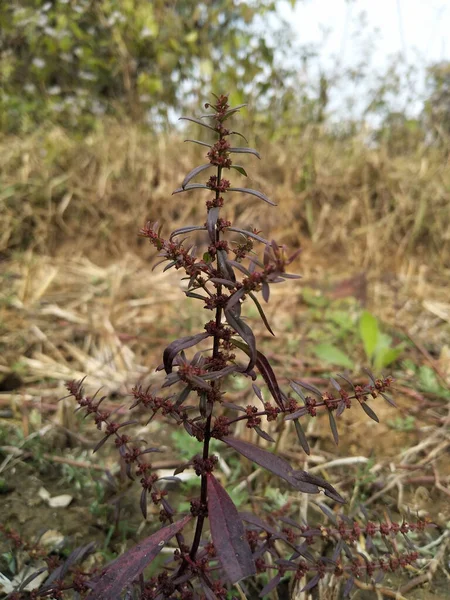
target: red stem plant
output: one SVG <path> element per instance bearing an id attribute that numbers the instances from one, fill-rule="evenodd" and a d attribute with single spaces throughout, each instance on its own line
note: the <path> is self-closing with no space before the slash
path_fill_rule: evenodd
<path id="1" fill-rule="evenodd" d="M 329 573 L 345 578 L 345 594 L 349 593 L 356 578 L 365 577 L 376 582 L 383 573 L 407 566 L 418 556 L 406 534 L 424 528 L 424 521 L 395 523 L 391 521 L 359 523 L 320 504 L 333 526 L 317 527 L 295 521 L 284 513 L 264 517 L 239 511 L 215 474 L 219 460 L 209 451 L 212 438 L 286 482 L 292 489 L 305 494 L 323 494 L 336 504 L 346 503 L 341 494 L 323 479 L 292 467 L 289 462 L 269 449 L 274 440 L 263 427 L 266 422 L 279 420 L 294 421 L 296 434 L 305 453 L 310 451 L 300 420 L 307 415 L 316 416 L 320 411 L 328 413 L 331 430 L 337 444 L 338 438 L 336 418 L 355 404 L 361 406 L 370 418 L 379 421 L 368 401 L 381 397 L 393 404 L 386 392 L 392 381 L 390 377 L 377 379 L 369 373 L 368 385 L 356 386 L 342 374 L 343 386 L 331 378 L 333 392 L 320 390 L 301 381 L 290 381 L 290 388 L 297 398 L 281 389 L 268 359 L 257 347 L 256 336 L 242 315 L 242 307 L 247 300 L 254 303 L 266 328 L 273 334 L 256 293 L 267 303 L 272 285 L 298 277 L 285 271 L 299 253 L 288 256 L 284 247 L 263 238 L 257 230 L 241 230 L 221 215 L 230 193 L 249 195 L 274 205 L 261 191 L 233 186 L 223 175 L 233 169 L 246 176 L 243 166 L 232 164 L 232 154 L 250 154 L 259 158 L 258 152 L 252 148 L 231 146 L 229 138 L 242 135 L 227 128 L 228 119 L 242 107 L 229 108 L 227 96 L 215 97 L 215 103 L 204 105 L 211 112 L 198 119 L 184 118 L 208 130 L 218 138 L 213 144 L 187 139 L 208 148 L 208 162 L 190 171 L 174 194 L 200 189 L 208 193 L 205 222 L 201 225 L 189 225 L 173 231 L 168 239 L 162 237 L 158 223 L 149 223 L 139 232 L 155 247 L 166 267 L 184 271 L 188 282 L 186 296 L 198 300 L 209 314 L 202 332 L 172 341 L 163 352 L 165 379 L 160 392 L 140 387 L 133 388 L 133 408 L 139 405 L 148 412 L 150 420 L 160 414 L 198 440 L 201 452 L 175 471 L 172 478 L 189 466 L 201 479 L 200 496 L 192 501 L 189 514 L 176 514 L 160 481 L 148 457 L 159 449 L 145 446 L 121 431 L 132 422 L 114 422 L 112 413 L 101 408 L 102 399 L 85 395 L 81 381 L 68 383 L 68 389 L 82 410 L 91 415 L 104 435 L 95 450 L 112 438 L 131 479 L 138 478 L 142 487 L 140 506 L 145 519 L 149 500 L 160 509 L 161 529 L 115 560 L 102 573 L 90 577 L 79 574 L 68 584 L 64 577 L 67 565 L 51 575 L 37 595 L 59 598 L 69 587 L 88 600 L 127 598 L 144 600 L 233 598 L 233 584 L 262 573 L 269 575 L 261 596 L 271 593 L 285 575 L 305 582 L 304 589 L 312 588 Z M 257 404 L 244 407 L 234 404 L 225 388 L 229 376 L 249 379 Z M 173 537 L 177 547 L 158 575 L 146 579 L 144 570 Z M 239 420 L 265 441 L 257 446 L 232 435 Z M 197 257 L 197 249 L 180 238 L 194 232 L 202 232 L 207 241 L 207 250 Z M 325 538 L 332 543 L 333 551 L 325 556 L 314 555 L 314 541 Z M 214 172 L 205 183 L 194 183 L 197 176 L 213 168 Z M 355 544 L 364 534 L 367 553 L 359 553 Z M 371 540 L 380 535 L 386 543 L 386 552 Z M 394 536 L 403 535 L 405 551 L 399 551 Z M 185 351 L 199 345 L 204 346 L 189 359 Z M 262 261 L 253 249 L 256 243 L 264 248 Z M 259 377 L 264 383 L 264 391 L 255 383 Z"/>

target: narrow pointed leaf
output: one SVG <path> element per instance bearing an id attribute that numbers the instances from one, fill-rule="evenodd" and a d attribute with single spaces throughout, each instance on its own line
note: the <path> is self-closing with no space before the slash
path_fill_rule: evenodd
<path id="1" fill-rule="evenodd" d="M 295 471 L 285 459 L 264 449 L 239 439 L 228 436 L 221 440 L 242 455 L 288 482 L 293 488 L 304 493 L 319 494 L 319 488 L 323 489 L 325 494 L 336 501 L 341 503 L 345 503 L 345 501 L 330 484 L 321 478 L 311 475 L 304 471 L 300 470 Z"/>
<path id="2" fill-rule="evenodd" d="M 213 167 L 211 166 L 214 166 L 209 163 L 198 166 L 198 167 L 195 168 L 187 174 L 183 181 L 181 185 L 182 188 L 185 189 L 188 183 L 200 173 L 207 169 Z"/>
<path id="3" fill-rule="evenodd" d="M 154 534 L 138 544 L 114 561 L 106 571 L 95 584 L 94 588 L 88 596 L 86 600 L 102 600 L 119 598 L 121 593 L 125 587 L 133 582 L 155 558 L 169 540 L 182 530 L 192 517 L 188 515 L 179 521 L 161 529 Z"/>
<path id="4" fill-rule="evenodd" d="M 276 206 L 276 203 L 275 203 L 269 199 L 266 195 L 259 191 L 247 188 L 231 188 L 231 187 L 227 190 L 231 192 L 233 191 L 237 192 L 244 193 L 255 196 L 273 206 Z"/>
<path id="5" fill-rule="evenodd" d="M 317 586 L 321 578 L 319 574 L 317 574 L 301 589 L 300 593 L 306 592 L 312 589 Z"/>
<path id="6" fill-rule="evenodd" d="M 267 282 L 263 282 L 262 285 L 262 294 L 263 298 L 266 303 L 269 301 L 270 293 L 270 287 L 268 283 Z"/>
<path id="7" fill-rule="evenodd" d="M 259 594 L 260 598 L 262 598 L 267 595 L 271 593 L 277 586 L 281 580 L 281 575 L 277 574 L 266 584 Z"/>
<path id="8" fill-rule="evenodd" d="M 180 117 L 179 120 L 186 120 L 197 124 L 216 132 L 216 130 L 215 128 L 210 126 L 198 119 L 189 117 Z"/>
<path id="9" fill-rule="evenodd" d="M 171 239 L 172 239 L 176 236 L 191 232 L 193 231 L 206 230 L 206 226 L 187 226 L 175 230 L 171 233 L 170 238 Z"/>
<path id="10" fill-rule="evenodd" d="M 202 580 L 200 580 L 200 584 L 204 592 L 206 600 L 218 600 L 218 598 L 211 589 L 208 585 L 207 583 Z"/>
<path id="11" fill-rule="evenodd" d="M 172 372 L 172 368 L 173 362 L 177 354 L 183 350 L 193 346 L 210 336 L 206 332 L 191 336 L 187 336 L 174 341 L 164 350 L 163 356 L 164 368 L 167 374 L 170 374 Z"/>
<path id="12" fill-rule="evenodd" d="M 255 574 L 256 570 L 250 547 L 247 541 L 243 524 L 236 507 L 228 494 L 218 481 L 212 474 L 208 472 L 207 477 L 208 501 L 208 511 L 212 541 L 223 568 L 232 584 L 236 583 L 245 578 Z"/>
<path id="13" fill-rule="evenodd" d="M 332 411 L 329 411 L 329 420 L 330 426 L 334 440 L 335 444 L 338 445 L 339 441 L 339 437 L 336 422 Z"/>
<path id="14" fill-rule="evenodd" d="M 178 408 L 179 407 L 183 404 L 188 397 L 192 390 L 191 386 L 187 385 L 178 396 L 176 401 L 174 405 L 174 407 Z"/>
<path id="15" fill-rule="evenodd" d="M 318 502 L 314 504 L 316 504 L 335 526 L 337 526 L 338 525 L 335 513 L 325 504 L 323 503 Z"/>
<path id="16" fill-rule="evenodd" d="M 318 396 L 318 397 L 321 401 L 322 398 L 322 393 L 319 389 L 312 385 L 302 381 L 293 381 L 293 383 L 297 383 L 297 384 Z"/>
<path id="17" fill-rule="evenodd" d="M 203 146 L 210 148 L 212 147 L 212 145 L 205 142 L 199 141 L 200 140 L 189 139 L 185 139 L 184 142 L 190 142 Z"/>
<path id="18" fill-rule="evenodd" d="M 214 243 L 216 242 L 216 225 L 219 214 L 220 208 L 218 207 L 213 207 L 208 211 L 207 220 L 207 228 L 211 242 Z"/>
<path id="19" fill-rule="evenodd" d="M 350 576 L 347 580 L 343 590 L 343 597 L 346 598 L 349 596 L 353 588 L 354 584 L 354 577 L 352 576 Z"/>
<path id="20" fill-rule="evenodd" d="M 247 105 L 248 104 L 245 103 L 241 104 L 231 108 L 225 112 L 224 117 L 227 118 L 236 112 L 240 111 L 240 109 L 246 107 Z"/>
<path id="21" fill-rule="evenodd" d="M 243 139 L 244 139 L 247 144 L 248 142 L 248 141 L 246 137 L 242 134 L 236 131 L 232 131 L 231 130 L 230 135 L 237 135 Z"/>
<path id="22" fill-rule="evenodd" d="M 342 389 L 339 383 L 332 377 L 330 377 L 330 381 L 337 391 L 340 391 Z"/>
<path id="23" fill-rule="evenodd" d="M 250 350 L 250 354 L 249 356 L 250 360 L 246 370 L 249 371 L 255 366 L 256 362 L 256 342 L 254 334 L 252 330 L 243 320 L 236 316 L 233 312 L 229 310 L 225 310 L 225 316 L 228 323 L 241 337 L 246 343 Z"/>
<path id="24" fill-rule="evenodd" d="M 263 399 L 261 390 L 257 385 L 253 383 L 252 386 L 253 390 L 255 394 L 262 403 L 264 404 L 264 399 Z"/>
<path id="25" fill-rule="evenodd" d="M 397 406 L 393 399 L 387 394 L 383 392 L 380 392 L 381 396 L 385 399 L 387 403 L 396 408 L 397 408 Z"/>
<path id="26" fill-rule="evenodd" d="M 258 151 L 252 148 L 244 147 L 231 147 L 227 150 L 231 153 L 245 153 L 255 155 L 259 160 L 261 157 Z"/>
<path id="27" fill-rule="evenodd" d="M 251 297 L 257 308 L 261 318 L 265 326 L 270 333 L 274 336 L 276 336 L 275 335 L 269 324 L 265 314 L 258 300 L 252 292 L 249 292 L 249 296 Z"/>
<path id="28" fill-rule="evenodd" d="M 241 233 L 243 235 L 247 237 L 250 237 L 262 243 L 267 244 L 268 242 L 266 239 L 253 232 L 239 228 L 235 227 L 228 227 L 228 231 L 232 231 L 237 233 Z"/>
<path id="29" fill-rule="evenodd" d="M 300 386 L 294 381 L 290 381 L 290 386 L 300 397 L 305 404 L 306 404 L 306 398 Z"/>
<path id="30" fill-rule="evenodd" d="M 229 260 L 228 259 L 226 251 L 222 249 L 217 249 L 217 258 L 219 270 L 223 277 L 232 281 L 236 281 L 235 274 Z"/>
<path id="31" fill-rule="evenodd" d="M 231 309 L 237 305 L 242 297 L 245 295 L 245 288 L 241 288 L 235 292 L 230 298 L 227 303 L 226 307 L 226 311 L 231 311 Z"/>
<path id="32" fill-rule="evenodd" d="M 228 262 L 232 267 L 236 268 L 240 271 L 247 276 L 248 276 L 251 274 L 249 270 L 244 266 L 240 263 L 236 261 L 229 259 Z"/>
<path id="33" fill-rule="evenodd" d="M 186 291 L 185 294 L 188 297 L 199 299 L 205 301 L 207 300 L 207 297 L 196 293 L 191 291 Z"/>
<path id="34" fill-rule="evenodd" d="M 148 492 L 147 488 L 143 488 L 141 494 L 140 500 L 140 504 L 141 512 L 145 520 L 147 517 L 147 496 Z"/>
<path id="35" fill-rule="evenodd" d="M 230 288 L 235 288 L 235 282 L 223 278 L 213 277 L 209 279 L 210 282 L 218 284 L 223 285 Z"/>
<path id="36" fill-rule="evenodd" d="M 254 426 L 253 428 L 258 435 L 264 439 L 269 442 L 274 443 L 275 441 L 268 433 L 263 430 L 258 426 Z"/>
<path id="37" fill-rule="evenodd" d="M 372 419 L 376 422 L 379 423 L 379 419 L 376 414 L 370 406 L 365 402 L 361 402 L 361 406 L 366 414 Z"/>
<path id="38" fill-rule="evenodd" d="M 278 407 L 283 409 L 284 405 L 282 395 L 274 372 L 267 358 L 259 351 L 257 353 L 256 366 L 264 379 L 273 398 Z M 233 338 L 232 343 L 250 356 L 250 350 L 247 345 Z"/>
<path id="39" fill-rule="evenodd" d="M 179 193 L 196 189 L 210 189 L 206 184 L 196 183 L 192 184 L 187 184 L 184 188 L 182 187 L 178 188 L 172 192 L 172 196 Z"/>
<path id="40" fill-rule="evenodd" d="M 355 388 L 353 384 L 349 378 L 345 375 L 341 373 L 339 373 L 338 376 L 348 383 L 354 391 Z"/>
<path id="41" fill-rule="evenodd" d="M 301 424 L 298 418 L 294 419 L 294 423 L 298 439 L 299 439 L 300 444 L 307 455 L 310 455 L 310 448 L 305 434 L 301 425 Z"/>
<path id="42" fill-rule="evenodd" d="M 242 175 L 247 177 L 248 176 L 247 173 L 243 167 L 239 165 L 232 165 L 231 168 L 235 170 L 241 174 Z"/>

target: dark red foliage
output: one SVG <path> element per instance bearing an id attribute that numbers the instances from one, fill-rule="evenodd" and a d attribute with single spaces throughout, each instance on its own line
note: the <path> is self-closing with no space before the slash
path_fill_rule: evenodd
<path id="1" fill-rule="evenodd" d="M 137 386 L 132 391 L 132 406 L 150 420 L 160 415 L 199 441 L 199 453 L 176 469 L 173 476 L 159 478 L 148 457 L 159 450 L 119 430 L 135 422 L 115 420 L 114 411 L 101 408 L 103 400 L 84 394 L 83 381 L 67 383 L 67 388 L 85 414 L 90 416 L 103 434 L 95 451 L 112 437 L 119 453 L 121 464 L 130 479 L 137 478 L 141 487 L 140 508 L 146 519 L 148 502 L 156 507 L 163 527 L 122 555 L 100 575 L 73 572 L 73 563 L 84 556 L 88 546 L 69 558 L 65 565 L 48 565 L 55 570 L 35 597 L 61 598 L 70 588 L 90 600 L 125 597 L 143 600 L 193 599 L 222 600 L 228 596 L 227 586 L 260 572 L 269 575 L 262 595 L 271 593 L 286 574 L 296 579 L 308 577 L 304 590 L 312 589 L 328 572 L 346 578 L 349 591 L 355 578 L 406 567 L 417 558 L 417 553 L 388 551 L 381 556 L 362 559 L 355 544 L 365 535 L 369 552 L 375 535 L 387 540 L 423 530 L 427 522 L 359 522 L 336 514 L 330 507 L 319 505 L 332 525 L 313 528 L 289 518 L 289 503 L 263 519 L 248 513 L 239 514 L 218 473 L 220 462 L 209 450 L 212 438 L 278 477 L 298 493 L 325 494 L 333 503 L 342 504 L 346 501 L 326 480 L 293 467 L 271 448 L 274 440 L 264 428 L 269 421 L 293 420 L 300 445 L 309 454 L 309 445 L 301 424 L 304 417 L 314 417 L 320 412 L 327 412 L 334 440 L 338 442 L 338 420 L 343 411 L 359 403 L 370 419 L 379 420 L 370 404 L 380 396 L 392 403 L 386 392 L 393 380 L 389 377 L 376 379 L 370 372 L 368 385 L 355 385 L 343 374 L 348 390 L 331 378 L 332 391 L 324 391 L 294 378 L 289 384 L 300 401 L 282 390 L 270 361 L 258 348 L 259 343 L 241 308 L 249 299 L 254 303 L 266 329 L 273 334 L 257 295 L 268 302 L 271 286 L 297 277 L 285 271 L 300 251 L 288 254 L 285 247 L 262 237 L 257 229 L 234 227 L 223 211 L 230 193 L 241 194 L 243 204 L 256 198 L 270 205 L 276 205 L 262 192 L 244 187 L 233 187 L 224 174 L 234 169 L 246 177 L 246 169 L 232 163 L 231 154 L 248 154 L 261 158 L 255 149 L 231 146 L 229 136 L 239 135 L 224 124 L 241 107 L 229 108 L 227 96 L 216 97 L 216 102 L 204 106 L 212 111 L 201 119 L 184 117 L 217 137 L 213 143 L 195 142 L 208 147 L 207 162 L 189 171 L 173 194 L 199 190 L 206 195 L 206 216 L 199 225 L 187 225 L 162 238 L 160 225 L 149 222 L 139 231 L 156 249 L 165 267 L 183 270 L 187 284 L 186 296 L 201 303 L 208 312 L 203 332 L 170 341 L 163 353 L 164 382 L 159 392 Z M 188 497 L 190 508 L 188 515 L 176 514 L 163 480 L 177 484 L 177 476 L 191 466 L 201 481 L 199 497 Z M 226 377 L 244 377 L 252 387 L 258 405 L 238 406 L 227 394 Z M 173 537 L 169 560 L 159 574 L 146 579 L 144 570 Z M 233 437 L 236 422 L 242 421 L 269 445 L 267 449 Z M 332 558 L 313 555 L 314 542 L 320 539 L 334 544 Z M 28 548 L 17 534 L 0 526 L 0 530 L 15 548 Z M 193 232 L 204 237 L 204 252 L 200 252 L 183 238 Z M 255 382 L 258 376 L 272 397 L 269 402 Z M 211 168 L 215 170 L 204 183 L 195 183 L 196 178 Z M 257 256 L 258 244 L 263 245 L 262 260 Z M 195 520 L 194 531 L 185 526 Z M 166 387 L 177 390 L 166 394 Z M 69 582 L 67 572 L 74 574 Z"/>

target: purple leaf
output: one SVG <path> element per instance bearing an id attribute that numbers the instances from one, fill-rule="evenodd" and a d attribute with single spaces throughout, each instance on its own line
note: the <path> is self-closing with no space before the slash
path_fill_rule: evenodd
<path id="1" fill-rule="evenodd" d="M 340 377 L 349 384 L 352 387 L 353 391 L 355 388 L 353 384 L 349 378 L 343 374 L 339 373 L 338 376 Z"/>
<path id="2" fill-rule="evenodd" d="M 191 122 L 195 123 L 211 130 L 215 132 L 216 132 L 216 129 L 215 128 L 210 126 L 198 119 L 190 117 L 180 117 L 179 120 L 187 120 Z"/>
<path id="3" fill-rule="evenodd" d="M 338 445 L 339 441 L 339 437 L 336 422 L 333 414 L 332 411 L 329 411 L 329 421 L 335 444 Z"/>
<path id="4" fill-rule="evenodd" d="M 192 517 L 189 514 L 179 521 L 161 529 L 154 534 L 135 546 L 117 559 L 96 582 L 93 590 L 88 596 L 86 600 L 103 600 L 115 598 L 119 598 L 121 593 L 124 588 L 135 580 L 154 559 L 162 549 L 167 542 L 185 527 Z"/>
<path id="5" fill-rule="evenodd" d="M 376 383 L 374 374 L 368 369 L 364 367 L 362 369 L 367 375 L 371 381 L 374 386 Z"/>
<path id="6" fill-rule="evenodd" d="M 232 585 L 247 577 L 255 574 L 256 570 L 250 547 L 246 539 L 245 530 L 236 507 L 228 494 L 218 481 L 212 474 L 208 472 L 207 477 L 208 501 L 208 511 L 212 540 L 222 566 Z"/>
<path id="7" fill-rule="evenodd" d="M 230 265 L 236 268 L 241 271 L 241 272 L 247 276 L 248 276 L 251 274 L 249 270 L 244 266 L 240 263 L 236 261 L 229 259 L 228 262 Z"/>
<path id="8" fill-rule="evenodd" d="M 383 392 L 380 392 L 381 396 L 385 399 L 387 403 L 396 408 L 397 408 L 397 406 L 393 399 L 387 394 Z"/>
<path id="9" fill-rule="evenodd" d="M 200 583 L 203 590 L 204 591 L 206 600 L 218 600 L 217 596 L 214 593 L 208 585 L 207 582 L 202 581 L 201 579 Z"/>
<path id="10" fill-rule="evenodd" d="M 301 593 L 308 591 L 313 588 L 319 583 L 320 579 L 321 578 L 319 574 L 317 574 L 301 589 Z"/>
<path id="11" fill-rule="evenodd" d="M 216 225 L 220 210 L 220 207 L 213 207 L 208 211 L 207 218 L 207 229 L 212 243 L 216 243 Z"/>
<path id="12" fill-rule="evenodd" d="M 229 187 L 227 191 L 234 192 L 232 191 L 244 193 L 255 196 L 273 206 L 276 206 L 276 203 L 275 203 L 269 199 L 266 195 L 261 192 L 252 189 L 246 188 L 233 188 Z"/>
<path id="13" fill-rule="evenodd" d="M 304 416 L 308 413 L 308 409 L 305 407 L 301 407 L 301 408 L 292 413 L 286 415 L 284 419 L 285 421 L 297 419 Z"/>
<path id="14" fill-rule="evenodd" d="M 172 370 L 173 361 L 178 353 L 187 348 L 191 347 L 210 336 L 206 332 L 191 336 L 187 336 L 176 340 L 171 343 L 164 351 L 163 356 L 164 368 L 167 374 L 171 374 Z"/>
<path id="15" fill-rule="evenodd" d="M 332 377 L 330 377 L 330 381 L 337 391 L 340 391 L 342 389 L 339 383 Z"/>
<path id="16" fill-rule="evenodd" d="M 229 263 L 226 251 L 222 249 L 217 249 L 217 258 L 219 270 L 223 277 L 232 281 L 236 281 L 236 278 L 233 269 Z"/>
<path id="17" fill-rule="evenodd" d="M 351 592 L 354 585 L 354 577 L 350 576 L 347 580 L 343 590 L 343 597 L 345 598 L 349 596 Z"/>
<path id="18" fill-rule="evenodd" d="M 345 501 L 330 484 L 321 478 L 311 475 L 304 471 L 300 470 L 294 470 L 287 461 L 283 458 L 259 447 L 230 436 L 222 438 L 221 440 L 242 455 L 288 482 L 293 488 L 304 493 L 319 494 L 319 488 L 323 488 L 326 495 L 338 502 L 345 503 Z"/>
<path id="19" fill-rule="evenodd" d="M 242 138 L 248 143 L 248 141 L 245 137 L 245 136 L 240 133 L 236 131 L 232 131 L 231 130 L 230 135 L 237 135 Z"/>
<path id="20" fill-rule="evenodd" d="M 270 288 L 268 283 L 267 282 L 263 282 L 262 285 L 262 294 L 263 298 L 266 303 L 269 301 L 270 293 Z"/>
<path id="21" fill-rule="evenodd" d="M 242 512 L 238 514 L 244 521 L 249 523 L 269 533 L 277 538 L 283 538 L 279 531 L 269 525 L 257 516 L 252 513 L 246 512 Z"/>
<path id="22" fill-rule="evenodd" d="M 307 455 L 310 455 L 310 448 L 307 439 L 300 422 L 299 422 L 298 418 L 294 419 L 294 423 L 298 439 L 299 439 L 300 444 Z"/>
<path id="23" fill-rule="evenodd" d="M 262 307 L 258 300 L 252 292 L 249 292 L 249 295 L 252 299 L 255 304 L 263 322 L 269 332 L 274 336 L 276 336 L 275 335 L 270 326 L 267 319 Z M 265 285 L 269 286 L 267 284 L 263 284 L 263 293 L 264 291 L 264 285 Z"/>
<path id="24" fill-rule="evenodd" d="M 211 282 L 217 284 L 223 285 L 229 288 L 234 288 L 235 286 L 235 282 L 226 279 L 215 277 L 213 277 L 208 280 Z"/>
<path id="25" fill-rule="evenodd" d="M 376 414 L 370 406 L 365 402 L 361 402 L 361 406 L 366 414 L 372 419 L 376 422 L 379 423 L 379 419 Z"/>
<path id="26" fill-rule="evenodd" d="M 265 356 L 261 352 L 257 351 L 256 366 L 264 379 L 275 402 L 279 408 L 283 409 L 284 405 L 281 392 L 275 375 L 269 362 Z M 242 350 L 250 357 L 250 351 L 247 345 L 239 341 L 240 340 L 231 340 L 233 344 Z"/>
<path id="27" fill-rule="evenodd" d="M 278 407 L 282 409 L 284 408 L 284 405 L 281 392 L 274 372 L 267 358 L 261 352 L 257 351 L 257 358 L 256 365 L 258 369 L 266 383 L 273 398 Z"/>
<path id="28" fill-rule="evenodd" d="M 205 184 L 195 183 L 193 184 L 189 184 L 184 187 L 185 188 L 182 187 L 178 188 L 172 192 L 172 196 L 179 193 L 196 189 L 211 189 Z"/>
<path id="29" fill-rule="evenodd" d="M 206 226 L 187 226 L 175 230 L 170 234 L 170 238 L 171 240 L 175 237 L 182 234 L 189 233 L 193 231 L 202 230 L 206 230 Z"/>
<path id="30" fill-rule="evenodd" d="M 141 494 L 140 500 L 140 504 L 141 512 L 145 520 L 147 517 L 147 495 L 148 491 L 147 488 L 143 488 Z"/>
<path id="31" fill-rule="evenodd" d="M 277 586 L 281 580 L 281 575 L 277 574 L 267 583 L 261 591 L 259 595 L 261 598 L 271 593 Z"/>
<path id="32" fill-rule="evenodd" d="M 237 112 L 242 108 L 246 107 L 247 105 L 248 104 L 244 103 L 231 108 L 225 112 L 224 117 L 227 118 L 236 112 Z"/>
<path id="33" fill-rule="evenodd" d="M 187 385 L 180 393 L 177 398 L 176 403 L 175 401 L 174 407 L 177 408 L 181 406 L 187 398 L 192 390 L 191 386 Z"/>
<path id="34" fill-rule="evenodd" d="M 329 519 L 336 527 L 338 525 L 335 513 L 325 504 L 318 502 L 314 504 L 316 504 Z"/>
<path id="35" fill-rule="evenodd" d="M 252 154 L 258 158 L 259 159 L 261 158 L 260 155 L 257 150 L 253 149 L 254 148 L 242 147 L 230 147 L 227 152 L 234 153 L 243 153 Z M 186 140 L 189 141 L 195 141 L 193 140 Z"/>
<path id="36" fill-rule="evenodd" d="M 228 301 L 226 306 L 226 310 L 228 311 L 238 303 L 241 298 L 245 295 L 245 288 L 241 288 L 233 294 L 232 295 Z"/>
<path id="37" fill-rule="evenodd" d="M 204 146 L 210 148 L 212 147 L 212 145 L 198 140 L 190 139 L 185 139 L 184 142 L 190 142 Z M 203 126 L 203 123 L 202 124 Z"/>
<path id="38" fill-rule="evenodd" d="M 253 390 L 255 394 L 263 404 L 264 406 L 264 399 L 263 399 L 261 390 L 257 385 L 253 383 L 252 386 Z"/>
<path id="39" fill-rule="evenodd" d="M 322 400 L 322 393 L 319 389 L 312 385 L 302 381 L 295 381 L 291 382 L 297 384 L 318 396 L 318 400 Z"/>
<path id="40" fill-rule="evenodd" d="M 237 371 L 238 367 L 235 365 L 229 365 L 218 371 L 211 371 L 206 374 L 201 376 L 201 379 L 205 381 L 211 381 L 223 378 L 228 375 Z"/>
<path id="41" fill-rule="evenodd" d="M 264 431 L 258 426 L 254 426 L 253 428 L 258 435 L 264 439 L 269 442 L 274 443 L 275 441 L 268 433 Z"/>
<path id="42" fill-rule="evenodd" d="M 253 232 L 239 228 L 235 227 L 229 227 L 228 230 L 233 232 L 240 233 L 245 236 L 247 237 L 251 237 L 258 241 L 262 243 L 266 244 L 270 243 L 266 239 Z"/>
<path id="43" fill-rule="evenodd" d="M 242 320 L 234 314 L 229 310 L 225 310 L 225 316 L 228 323 L 241 337 L 246 343 L 250 351 L 249 355 L 250 359 L 249 363 L 246 369 L 247 372 L 255 366 L 257 353 L 256 348 L 256 343 L 254 334 L 251 328 Z"/>
<path id="44" fill-rule="evenodd" d="M 290 381 L 290 386 L 300 397 L 305 404 L 306 404 L 306 398 L 300 386 L 294 381 Z"/>
<path id="45" fill-rule="evenodd" d="M 226 402 L 224 400 L 221 404 L 221 406 L 235 410 L 239 412 L 244 412 L 245 414 L 246 410 L 243 407 L 230 402 Z"/>
<path id="46" fill-rule="evenodd" d="M 343 400 L 341 400 L 336 411 L 336 417 L 339 417 L 344 411 L 346 407 L 345 401 Z"/>

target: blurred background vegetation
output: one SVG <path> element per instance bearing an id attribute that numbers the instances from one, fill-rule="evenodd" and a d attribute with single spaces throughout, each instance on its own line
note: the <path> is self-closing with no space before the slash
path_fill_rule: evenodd
<path id="1" fill-rule="evenodd" d="M 91 454 L 99 433 L 75 415 L 70 401 L 60 402 L 66 380 L 86 377 L 89 391 L 103 387 L 113 403 L 126 397 L 132 385 L 158 383 L 154 369 L 168 340 L 203 329 L 204 318 L 194 301 L 184 300 L 176 273 L 151 272 L 152 249 L 136 234 L 147 220 L 160 220 L 166 234 L 173 228 L 205 222 L 202 194 L 171 195 L 189 170 L 205 161 L 201 147 L 182 143 L 185 138 L 209 139 L 205 133 L 179 125 L 179 115 L 200 116 L 211 92 L 229 93 L 231 104 L 249 103 L 232 123 L 262 155 L 261 162 L 250 156 L 242 159 L 253 188 L 263 191 L 279 204 L 276 209 L 230 193 L 225 216 L 243 227 L 257 227 L 268 237 L 303 251 L 293 270 L 304 276 L 299 284 L 276 286 L 266 313 L 278 337 L 268 341 L 257 314 L 246 314 L 284 387 L 288 378 L 301 378 L 326 389 L 329 374 L 345 368 L 354 375 L 364 366 L 395 375 L 398 410 L 373 402 L 381 423 L 376 425 L 360 410 L 340 419 L 341 444 L 338 451 L 318 418 L 307 425 L 317 469 L 337 455 L 356 458 L 353 466 L 334 466 L 324 475 L 351 499 L 350 505 L 379 499 L 402 515 L 421 510 L 437 523 L 442 556 L 447 556 L 450 484 L 448 414 L 450 374 L 450 305 L 447 294 L 450 275 L 450 61 L 424 64 L 396 55 L 376 74 L 372 54 L 378 39 L 362 18 L 357 21 L 352 66 L 326 59 L 323 45 L 300 41 L 288 9 L 306 6 L 309 0 L 0 0 L 0 493 L 5 493 L 0 519 L 32 536 L 48 521 L 65 534 L 92 539 L 80 526 L 97 527 L 100 512 L 109 515 L 108 486 L 97 478 L 103 467 L 117 468 L 115 451 Z M 86 472 L 92 480 L 91 521 L 76 505 L 55 516 L 34 507 L 39 488 L 72 494 L 85 504 Z M 245 467 L 232 466 L 238 493 L 267 498 L 267 511 L 286 505 L 285 495 L 261 475 L 247 488 Z M 121 553 L 128 533 L 118 533 L 103 515 L 104 551 Z M 309 470 L 289 429 L 277 450 Z M 233 401 L 248 403 L 249 391 L 229 382 Z M 177 456 L 187 440 L 169 441 L 169 459 Z M 293 511 L 306 516 L 303 499 L 288 497 Z M 136 504 L 126 513 L 140 535 Z M 159 436 L 160 422 L 155 421 L 144 433 Z"/>
<path id="2" fill-rule="evenodd" d="M 381 264 L 387 256 L 399 260 L 416 255 L 439 268 L 449 264 L 450 212 L 448 156 L 450 127 L 450 63 L 429 64 L 425 71 L 396 57 L 383 75 L 370 79 L 370 39 L 364 42 L 365 51 L 356 68 L 324 68 L 320 45 L 302 44 L 297 40 L 283 3 L 269 0 L 250 1 L 220 0 L 213 2 L 148 0 L 22 0 L 0 4 L 0 69 L 1 219 L 0 252 L 30 247 L 52 252 L 63 243 L 86 241 L 85 218 L 99 229 L 95 245 L 104 243 L 121 253 L 121 241 L 127 248 L 135 230 L 155 209 L 174 184 L 173 164 L 196 151 L 179 148 L 176 119 L 181 114 L 198 112 L 211 91 L 228 92 L 233 105 L 248 101 L 249 111 L 241 117 L 247 135 L 265 154 L 264 166 L 256 171 L 277 200 L 284 198 L 278 224 L 289 214 L 296 221 L 286 241 L 296 246 L 305 237 L 320 245 L 325 235 L 327 248 L 340 251 L 352 262 Z M 179 206 L 164 207 L 166 220 L 175 225 L 180 217 Z M 349 89 L 336 112 L 329 99 Z M 358 237 L 358 259 L 348 245 Z"/>

